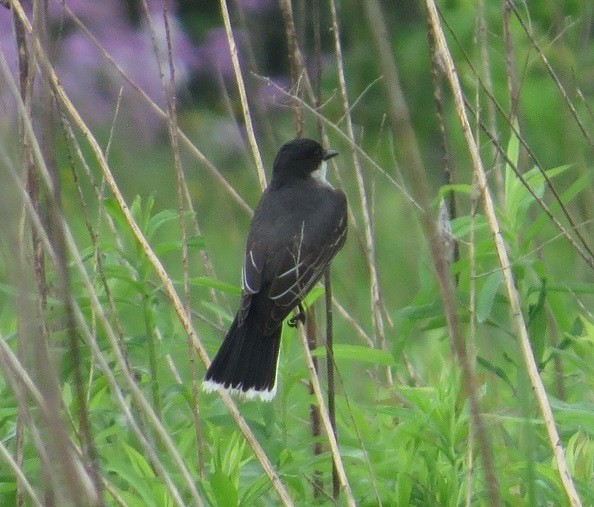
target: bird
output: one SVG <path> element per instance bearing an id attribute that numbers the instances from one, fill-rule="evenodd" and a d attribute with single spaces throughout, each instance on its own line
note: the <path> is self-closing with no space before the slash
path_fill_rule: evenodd
<path id="1" fill-rule="evenodd" d="M 277 392 L 277 372 L 283 320 L 296 308 L 300 311 L 287 322 L 293 327 L 300 321 L 306 321 L 301 302 L 320 279 L 333 258 L 344 245 L 347 234 L 347 198 L 342 190 L 333 188 L 326 178 L 328 160 L 338 155 L 337 151 L 324 149 L 317 141 L 306 138 L 296 138 L 282 145 L 274 159 L 270 183 L 263 192 L 253 216 L 247 238 L 242 270 L 241 299 L 237 313 L 217 353 L 204 375 L 203 388 L 206 392 L 222 390 L 250 399 L 258 398 L 263 401 L 271 401 Z"/>

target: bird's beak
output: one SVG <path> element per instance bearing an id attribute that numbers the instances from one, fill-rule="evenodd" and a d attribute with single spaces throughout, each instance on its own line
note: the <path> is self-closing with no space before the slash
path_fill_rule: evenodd
<path id="1" fill-rule="evenodd" d="M 336 156 L 340 153 L 339 152 L 334 150 L 326 150 L 323 156 L 323 160 L 327 160 Z"/>

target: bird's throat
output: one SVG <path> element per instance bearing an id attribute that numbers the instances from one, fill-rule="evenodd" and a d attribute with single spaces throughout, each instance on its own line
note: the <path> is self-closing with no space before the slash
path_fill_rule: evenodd
<path id="1" fill-rule="evenodd" d="M 332 188 L 332 185 L 328 182 L 327 177 L 327 161 L 322 161 L 319 168 L 312 172 L 311 176 L 323 185 L 327 186 Z"/>

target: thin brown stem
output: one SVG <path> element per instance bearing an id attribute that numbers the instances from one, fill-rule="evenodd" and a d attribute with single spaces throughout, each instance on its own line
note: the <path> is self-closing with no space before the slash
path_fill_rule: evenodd
<path id="1" fill-rule="evenodd" d="M 454 64 L 441 27 L 437 7 L 433 0 L 426 0 L 427 10 L 431 26 L 435 33 L 436 45 L 444 63 L 444 67 L 454 98 L 459 121 L 473 162 L 472 166 L 483 202 L 483 206 L 495 245 L 507 293 L 525 367 L 540 408 L 560 477 L 571 506 L 580 506 L 581 502 L 568 468 L 562 443 L 542 380 L 540 377 L 532 349 L 528 332 L 522 312 L 519 298 L 505 243 L 499 225 L 492 197 L 487 182 L 486 174 L 467 118 L 463 95 Z M 491 483 L 490 459 L 486 463 L 483 454 L 483 461 L 486 471 L 490 502 L 500 504 L 498 492 L 494 489 L 495 483 Z M 478 442 L 483 449 L 482 424 L 476 426 Z"/>

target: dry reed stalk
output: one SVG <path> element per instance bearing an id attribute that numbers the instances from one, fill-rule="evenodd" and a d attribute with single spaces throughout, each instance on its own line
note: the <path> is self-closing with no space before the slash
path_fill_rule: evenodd
<path id="1" fill-rule="evenodd" d="M 478 149 L 468 122 L 463 95 L 454 64 L 442 30 L 436 5 L 433 0 L 425 0 L 430 23 L 435 35 L 436 45 L 443 63 L 444 69 L 452 91 L 460 124 L 472 159 L 472 166 L 483 202 L 483 207 L 494 241 L 511 309 L 512 316 L 516 329 L 524 363 L 542 415 L 562 483 L 571 506 L 581 506 L 581 502 L 569 471 L 560 437 L 557 430 L 555 420 L 533 354 L 529 336 L 521 309 L 520 301 L 505 244 L 501 233 L 492 198 L 488 187 L 487 180 Z"/>

